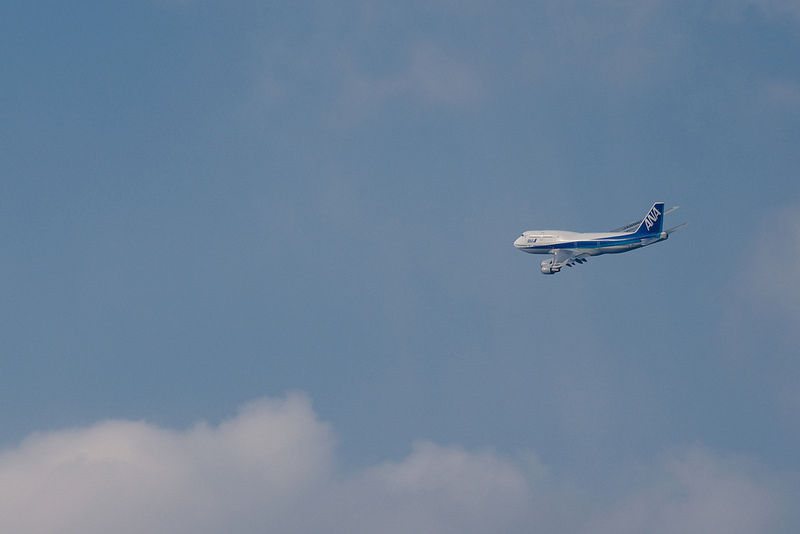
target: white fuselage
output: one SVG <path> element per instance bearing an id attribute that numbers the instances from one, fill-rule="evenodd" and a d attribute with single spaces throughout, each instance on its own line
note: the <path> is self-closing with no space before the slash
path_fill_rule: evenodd
<path id="1" fill-rule="evenodd" d="M 624 225 L 609 232 L 583 233 L 567 231 L 537 230 L 525 232 L 515 240 L 514 246 L 524 252 L 534 254 L 553 254 L 552 258 L 541 262 L 541 270 L 543 274 L 556 274 L 564 266 L 572 267 L 576 264 L 586 263 L 586 257 L 626 252 L 668 239 L 670 233 L 682 228 L 685 224 L 663 231 L 663 215 L 672 211 L 678 207 L 664 211 L 664 202 L 656 202 L 641 220 Z"/>
<path id="2" fill-rule="evenodd" d="M 560 249 L 580 250 L 582 253 L 593 256 L 604 254 L 626 252 L 667 238 L 664 234 L 646 238 L 629 233 L 584 233 L 565 231 L 545 231 L 525 231 L 514 243 L 515 247 L 525 252 L 535 254 L 550 254 Z"/>

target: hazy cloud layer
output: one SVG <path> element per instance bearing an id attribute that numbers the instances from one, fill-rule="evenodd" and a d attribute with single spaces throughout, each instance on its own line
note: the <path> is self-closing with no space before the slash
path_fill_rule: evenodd
<path id="1" fill-rule="evenodd" d="M 800 321 L 800 280 L 797 275 L 800 270 L 800 206 L 788 206 L 766 217 L 757 225 L 746 249 L 748 255 L 742 259 L 731 284 L 732 303 L 728 308 L 724 334 L 735 341 L 731 350 L 737 345 L 745 351 L 752 351 L 754 343 L 764 348 L 764 340 L 800 346 L 800 337 L 796 327 Z"/>
<path id="2" fill-rule="evenodd" d="M 783 502 L 775 482 L 764 480 L 764 472 L 743 458 L 721 458 L 705 450 L 694 448 L 677 455 L 667 455 L 658 462 L 650 476 L 648 485 L 628 495 L 615 507 L 592 522 L 587 532 L 616 534 L 648 532 L 653 533 L 743 533 L 780 531 Z"/>
<path id="3" fill-rule="evenodd" d="M 800 206 L 789 206 L 769 215 L 758 229 L 757 246 L 754 256 L 769 265 L 769 276 L 748 277 L 748 282 L 745 286 L 747 296 L 761 307 L 792 315 L 794 320 L 800 320 L 800 279 L 797 275 L 800 270 Z"/>
<path id="4" fill-rule="evenodd" d="M 0 531 L 17 533 L 252 532 L 424 532 L 428 533 L 543 532 L 612 532 L 707 533 L 766 532 L 785 515 L 787 504 L 778 496 L 777 485 L 764 469 L 744 459 L 727 459 L 697 448 L 666 456 L 626 477 L 618 496 L 597 490 L 574 490 L 548 472 L 531 453 L 510 459 L 491 452 L 474 452 L 419 441 L 404 460 L 376 465 L 346 476 L 335 471 L 335 448 L 330 425 L 318 420 L 306 396 L 295 393 L 284 399 L 263 399 L 245 406 L 236 416 L 215 427 L 202 423 L 183 431 L 164 429 L 143 422 L 107 421 L 93 426 L 34 435 L 0 455 Z"/>
<path id="5" fill-rule="evenodd" d="M 763 16 L 770 18 L 781 18 L 789 15 L 793 17 L 793 22 L 797 22 L 800 18 L 800 3 L 795 0 L 747 0 L 744 4 L 755 6 Z"/>
<path id="6" fill-rule="evenodd" d="M 797 390 L 797 383 L 800 378 L 800 366 L 795 356 L 800 348 L 800 225 L 800 206 L 790 205 L 775 211 L 756 224 L 752 235 L 746 242 L 745 252 L 731 281 L 720 330 L 721 357 L 732 374 L 757 393 L 758 397 L 771 399 L 770 412 L 777 415 L 796 440 L 800 438 L 797 421 L 800 416 L 800 395 Z"/>
<path id="7" fill-rule="evenodd" d="M 374 118 L 380 115 L 385 108 L 393 103 L 407 104 L 412 102 L 423 107 L 454 109 L 479 102 L 485 92 L 479 73 L 461 58 L 452 57 L 431 41 L 411 44 L 405 58 L 395 71 L 377 75 L 367 72 L 351 58 L 341 59 L 343 76 L 335 107 L 335 119 L 338 124 Z"/>

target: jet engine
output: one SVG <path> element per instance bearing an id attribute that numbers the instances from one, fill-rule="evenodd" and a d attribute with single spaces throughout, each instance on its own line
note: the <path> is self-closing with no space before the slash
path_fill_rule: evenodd
<path id="1" fill-rule="evenodd" d="M 554 259 L 550 259 L 541 262 L 541 272 L 548 275 L 553 274 L 560 271 L 560 267 L 555 269 L 553 267 Z"/>

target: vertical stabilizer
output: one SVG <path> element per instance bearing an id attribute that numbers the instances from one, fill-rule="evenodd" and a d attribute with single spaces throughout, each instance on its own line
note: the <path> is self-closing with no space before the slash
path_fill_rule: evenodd
<path id="1" fill-rule="evenodd" d="M 640 224 L 638 228 L 634 234 L 640 235 L 660 234 L 663 228 L 664 202 L 657 202 L 652 207 Z"/>

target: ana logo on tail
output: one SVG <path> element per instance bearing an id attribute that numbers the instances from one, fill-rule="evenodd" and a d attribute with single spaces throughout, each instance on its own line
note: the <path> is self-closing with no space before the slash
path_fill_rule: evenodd
<path id="1" fill-rule="evenodd" d="M 651 227 L 658 221 L 658 218 L 661 214 L 655 205 L 645 218 L 644 222 L 648 231 L 650 231 Z"/>

